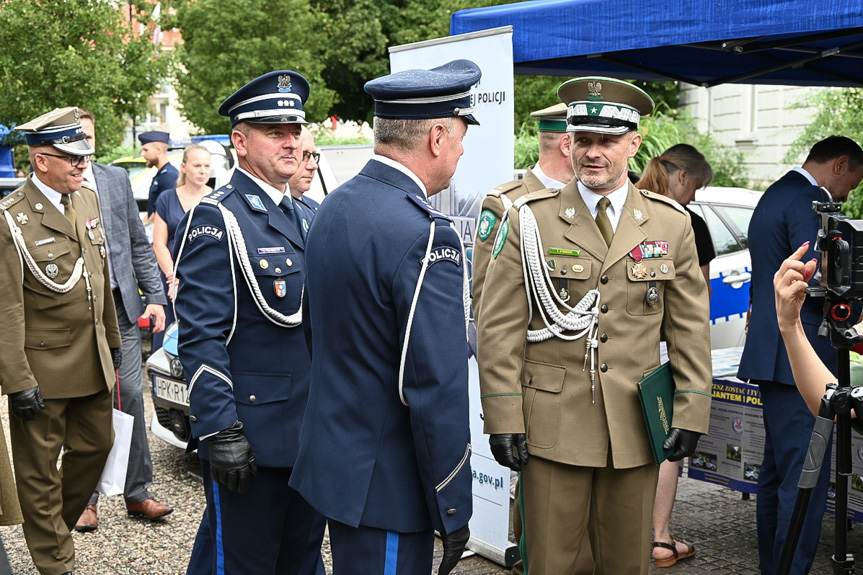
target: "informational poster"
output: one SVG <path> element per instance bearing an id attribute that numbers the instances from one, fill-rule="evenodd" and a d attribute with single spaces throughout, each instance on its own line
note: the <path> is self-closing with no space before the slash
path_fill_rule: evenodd
<path id="1" fill-rule="evenodd" d="M 700 438 L 696 452 L 691 456 L 689 464 L 689 477 L 725 486 L 742 492 L 753 493 L 757 492 L 757 481 L 764 450 L 764 430 L 759 387 L 731 379 L 713 379 L 713 396 L 709 432 Z"/>
<path id="2" fill-rule="evenodd" d="M 433 206 L 451 217 L 459 230 L 467 251 L 468 262 L 472 260 L 472 248 L 482 200 L 493 188 L 514 178 L 514 120 L 512 50 L 512 28 L 495 29 L 390 48 L 391 72 L 417 68 L 432 68 L 456 59 L 470 59 L 481 68 L 482 78 L 472 91 L 474 115 L 481 125 L 470 125 L 464 140 L 464 152 L 449 188 L 431 197 L 430 201 Z M 469 342 L 470 398 L 473 488 L 473 515 L 470 523 L 471 537 L 468 548 L 502 565 L 506 564 L 506 551 L 509 546 L 510 470 L 499 465 L 493 458 L 483 429 L 476 350 L 476 329 L 471 321 Z"/>
<path id="3" fill-rule="evenodd" d="M 700 438 L 697 450 L 689 460 L 688 477 L 724 486 L 745 493 L 757 494 L 757 483 L 764 451 L 765 439 L 761 399 L 758 386 L 742 382 L 735 377 L 742 348 L 729 348 L 721 350 L 713 350 L 713 395 L 709 433 Z M 852 430 L 851 435 L 851 472 L 848 493 L 848 516 L 857 522 L 863 523 L 863 436 Z M 835 513 L 836 425 L 831 456 L 831 479 L 828 493 L 827 512 Z M 856 370 L 852 364 L 852 373 Z"/>

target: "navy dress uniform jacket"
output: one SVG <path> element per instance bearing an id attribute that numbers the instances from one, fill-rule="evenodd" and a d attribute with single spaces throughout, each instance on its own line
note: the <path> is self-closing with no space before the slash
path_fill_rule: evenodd
<path id="1" fill-rule="evenodd" d="M 807 240 L 811 245 L 801 261 L 808 261 L 819 256 L 815 251 L 816 239 L 820 223 L 817 215 L 812 209 L 812 202 L 827 199 L 817 186 L 813 185 L 799 172 L 790 171 L 768 188 L 758 202 L 749 226 L 749 244 L 752 263 L 751 302 L 751 314 L 746 341 L 738 372 L 740 378 L 775 382 L 795 386 L 787 354 L 776 320 L 773 277 L 783 261 Z M 823 317 L 824 298 L 807 297 L 802 306 L 801 321 L 807 337 L 821 359 L 832 373 L 837 373 L 838 363 L 836 350 L 832 348 L 828 338 L 817 338 L 817 331 Z M 816 281 L 810 281 L 810 285 L 817 285 Z M 859 314 L 859 305 L 854 310 Z"/>
<path id="2" fill-rule="evenodd" d="M 468 380 L 463 255 L 459 238 L 448 219 L 428 206 L 418 186 L 406 174 L 372 159 L 357 176 L 330 194 L 319 209 L 309 234 L 306 254 L 309 315 L 313 351 L 311 392 L 301 435 L 300 452 L 290 482 L 320 513 L 341 523 L 407 533 L 434 528 L 448 533 L 468 523 L 472 511 L 468 405 Z M 434 221 L 435 236 L 427 269 L 415 308 L 411 308 Z M 402 383 L 399 379 L 400 361 L 409 318 L 414 312 Z"/>
<path id="3" fill-rule="evenodd" d="M 293 467 L 300 427 L 308 393 L 310 358 L 302 327 L 280 327 L 263 314 L 251 289 L 256 289 L 266 305 L 287 317 L 301 310 L 305 272 L 302 254 L 304 241 L 284 212 L 247 176 L 237 170 L 229 183 L 208 196 L 179 223 L 174 255 L 179 283 L 176 309 L 179 320 L 179 352 L 189 389 L 191 433 L 190 449 L 194 449 L 199 439 L 230 427 L 238 420 L 244 424 L 243 434 L 250 443 L 259 467 Z M 245 246 L 232 246 L 228 228 L 217 204 L 221 204 L 234 215 L 244 237 Z M 243 253 L 247 256 L 252 282 L 248 282 L 242 270 Z M 209 461 L 205 440 L 201 442 L 198 455 Z"/>

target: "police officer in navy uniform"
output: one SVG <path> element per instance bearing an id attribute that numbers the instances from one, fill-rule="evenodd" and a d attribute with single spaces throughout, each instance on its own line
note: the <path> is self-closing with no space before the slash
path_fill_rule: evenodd
<path id="1" fill-rule="evenodd" d="M 192 433 L 189 449 L 198 448 L 204 475 L 213 573 L 298 574 L 324 573 L 320 552 L 325 520 L 288 485 L 297 452 L 300 425 L 308 396 L 310 357 L 302 326 L 305 272 L 303 231 L 298 211 L 287 191 L 287 181 L 297 171 L 300 129 L 305 120 L 303 106 L 310 92 L 307 80 L 294 71 L 274 71 L 249 82 L 224 101 L 218 112 L 232 120 L 232 140 L 240 163 L 230 182 L 201 201 L 179 224 L 174 258 L 179 286 L 175 305 L 179 322 L 179 354 L 185 370 L 189 392 Z"/>
<path id="2" fill-rule="evenodd" d="M 147 167 L 155 167 L 158 171 L 153 178 L 149 192 L 147 208 L 147 222 L 151 221 L 155 212 L 156 199 L 164 191 L 175 188 L 179 173 L 176 167 L 169 163 L 167 156 L 167 151 L 169 140 L 169 133 L 162 131 L 150 131 L 140 134 L 138 138 L 142 145 L 141 155 L 146 161 Z"/>
<path id="3" fill-rule="evenodd" d="M 442 534 L 445 552 L 438 573 L 448 574 L 456 564 L 469 537 L 468 523 L 472 512 L 469 421 L 468 415 L 467 322 L 469 315 L 466 263 L 460 237 L 449 218 L 431 207 L 426 198 L 448 187 L 455 171 L 468 125 L 477 123 L 471 114 L 470 89 L 480 78 L 480 70 L 472 61 L 458 60 L 433 69 L 400 72 L 368 82 L 364 88 L 375 100 L 375 154 L 358 175 L 331 193 L 318 211 L 307 241 L 307 298 L 313 353 L 311 392 L 301 435 L 300 451 L 290 484 L 327 518 L 335 575 L 384 573 L 412 575 L 431 572 L 434 529 Z"/>

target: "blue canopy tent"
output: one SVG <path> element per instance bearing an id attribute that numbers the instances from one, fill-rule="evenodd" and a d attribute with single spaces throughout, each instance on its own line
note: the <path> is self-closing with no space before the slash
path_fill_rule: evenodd
<path id="1" fill-rule="evenodd" d="M 653 80 L 674 80 L 708 87 L 724 83 L 747 83 L 819 86 L 863 86 L 863 3 L 859 0 L 685 0 L 677 3 L 660 0 L 536 0 L 491 7 L 462 10 L 451 15 L 451 35 L 456 35 L 505 26 L 513 26 L 513 53 L 515 74 L 570 76 L 598 74 L 630 79 Z"/>

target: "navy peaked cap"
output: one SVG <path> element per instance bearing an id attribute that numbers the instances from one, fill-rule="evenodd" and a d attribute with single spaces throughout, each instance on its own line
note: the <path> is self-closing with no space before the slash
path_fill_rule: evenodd
<path id="1" fill-rule="evenodd" d="M 167 144 L 169 143 L 169 133 L 162 131 L 149 131 L 140 134 L 138 138 L 142 145 L 153 142 L 161 142 Z"/>
<path id="2" fill-rule="evenodd" d="M 464 59 L 458 59 L 428 70 L 415 69 L 394 73 L 365 83 L 364 90 L 375 99 L 375 116 L 383 118 L 398 119 L 425 119 L 461 116 L 470 124 L 480 124 L 473 116 L 473 108 L 470 90 L 481 79 L 481 70 L 474 62 Z"/>
<path id="3" fill-rule="evenodd" d="M 23 124 L 18 125 L 15 129 L 24 133 L 27 146 L 52 146 L 71 155 L 92 155 L 95 151 L 87 140 L 80 123 L 80 115 L 77 107 L 66 107 L 55 109 Z"/>
<path id="4" fill-rule="evenodd" d="M 296 71 L 280 70 L 265 74 L 249 82 L 226 99 L 217 110 L 219 114 L 230 118 L 232 127 L 241 122 L 264 124 L 306 124 L 303 105 L 308 99 L 310 89 L 308 81 Z"/>

